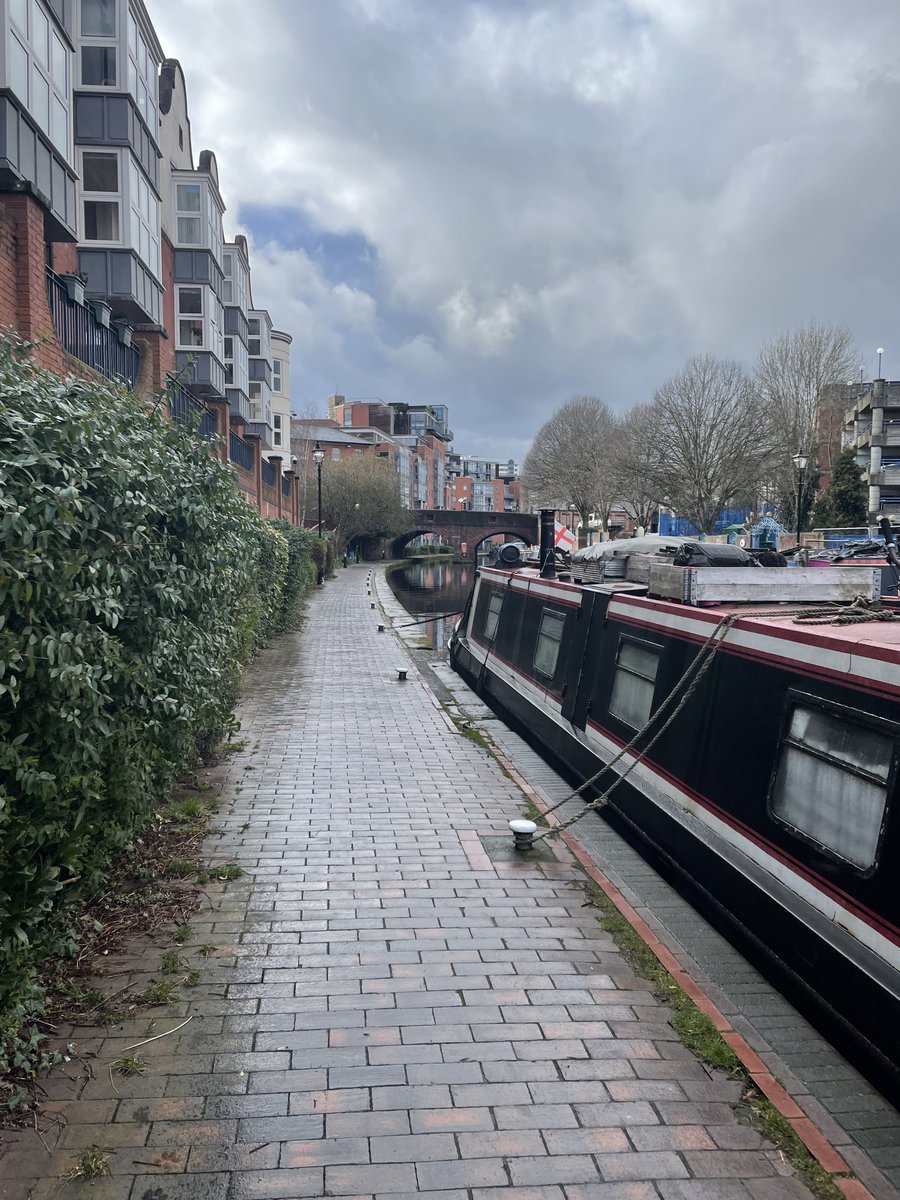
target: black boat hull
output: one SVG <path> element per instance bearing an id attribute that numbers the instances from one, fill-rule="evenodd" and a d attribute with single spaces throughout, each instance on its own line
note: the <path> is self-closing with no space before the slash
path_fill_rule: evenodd
<path id="1" fill-rule="evenodd" d="M 652 763 L 642 775 L 637 772 L 617 786 L 605 815 L 721 928 L 847 1052 L 895 1103 L 900 1099 L 900 1007 L 895 968 L 807 902 L 779 860 L 780 879 L 770 871 L 761 851 L 755 861 L 696 818 L 701 810 L 665 781 L 665 770 L 658 771 L 659 787 Z M 579 713 L 577 671 L 555 696 L 534 686 L 534 679 L 523 667 L 469 636 L 464 626 L 451 641 L 451 663 L 498 715 L 523 732 L 538 751 L 577 783 L 595 775 L 616 752 L 616 742 L 588 717 L 581 726 L 570 719 Z M 590 642 L 590 634 L 582 631 L 580 651 Z M 890 870 L 890 854 L 881 869 Z M 607 785 L 613 777 L 607 774 L 600 784 Z M 736 775 L 742 763 L 734 761 Z"/>

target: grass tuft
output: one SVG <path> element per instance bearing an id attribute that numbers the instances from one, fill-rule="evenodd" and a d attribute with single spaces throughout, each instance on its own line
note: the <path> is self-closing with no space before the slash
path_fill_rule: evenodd
<path id="1" fill-rule="evenodd" d="M 148 1065 L 138 1056 L 132 1055 L 118 1059 L 113 1065 L 113 1070 L 115 1074 L 124 1077 L 131 1077 L 145 1074 Z"/>
<path id="2" fill-rule="evenodd" d="M 67 1181 L 75 1181 L 79 1180 L 90 1181 L 110 1175 L 110 1168 L 107 1154 L 95 1145 L 81 1151 L 66 1176 Z"/>

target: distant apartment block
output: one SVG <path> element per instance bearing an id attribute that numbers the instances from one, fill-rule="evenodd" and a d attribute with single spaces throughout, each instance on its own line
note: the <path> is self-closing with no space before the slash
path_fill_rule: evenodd
<path id="1" fill-rule="evenodd" d="M 863 477 L 861 488 L 866 499 L 870 524 L 876 524 L 883 515 L 900 520 L 900 381 L 877 380 L 849 385 L 844 389 L 845 406 L 841 445 L 853 448 Z"/>
<path id="2" fill-rule="evenodd" d="M 521 488 L 518 478 L 518 465 L 512 460 L 502 463 L 464 455 L 450 454 L 447 463 L 446 507 L 453 510 L 491 512 L 517 512 L 521 510 Z"/>
<path id="3" fill-rule="evenodd" d="M 290 413 L 290 334 L 273 332 L 269 311 L 252 306 L 249 250 L 244 237 L 225 243 L 223 221 L 225 207 L 215 155 L 208 149 L 193 153 L 184 71 L 177 61 L 165 58 L 144 0 L 0 0 L 4 38 L 0 69 L 0 325 L 33 342 L 36 361 L 59 374 L 97 374 L 120 381 L 147 398 L 166 392 L 171 417 L 191 425 L 234 470 L 247 500 L 267 515 L 299 521 L 297 481 L 287 444 Z"/>
<path id="4" fill-rule="evenodd" d="M 357 400 L 334 394 L 327 401 L 328 420 L 366 445 L 379 457 L 386 459 L 397 473 L 402 504 L 411 509 L 439 509 L 444 507 L 445 497 L 447 445 L 452 441 L 453 434 L 449 427 L 449 412 L 446 405 L 411 405 L 403 403 L 388 403 L 376 398 Z"/>

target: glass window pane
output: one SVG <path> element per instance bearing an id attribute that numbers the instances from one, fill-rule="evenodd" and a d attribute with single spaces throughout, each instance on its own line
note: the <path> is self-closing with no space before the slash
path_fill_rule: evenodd
<path id="1" fill-rule="evenodd" d="M 10 11 L 10 15 L 22 33 L 27 37 L 27 4 L 26 0 L 11 0 Z"/>
<path id="2" fill-rule="evenodd" d="M 248 339 L 248 351 L 251 356 L 260 356 L 261 351 L 260 348 L 260 338 L 254 338 L 252 337 Z"/>
<path id="3" fill-rule="evenodd" d="M 63 43 L 54 31 L 52 38 L 52 55 L 51 72 L 53 83 L 57 90 L 64 94 L 68 93 L 68 53 Z"/>
<path id="4" fill-rule="evenodd" d="M 179 305 L 179 313 L 184 314 L 202 314 L 202 288 L 196 288 L 182 287 L 178 289 Z"/>
<path id="5" fill-rule="evenodd" d="M 178 184 L 176 191 L 176 206 L 179 211 L 192 212 L 201 212 L 201 205 L 200 186 L 193 184 Z"/>
<path id="6" fill-rule="evenodd" d="M 203 326 L 201 320 L 181 320 L 179 323 L 179 345 L 187 347 L 199 347 L 203 345 Z"/>
<path id="7" fill-rule="evenodd" d="M 177 217 L 177 240 L 181 243 L 196 245 L 200 245 L 201 233 L 200 219 L 196 217 Z"/>
<path id="8" fill-rule="evenodd" d="M 813 842 L 862 870 L 874 864 L 886 803 L 886 788 L 894 753 L 893 739 L 823 710 L 797 707 L 792 715 L 789 737 L 800 745 L 784 743 L 773 789 L 772 813 L 784 823 Z M 854 767 L 877 777 L 869 780 L 853 772 Z"/>
<path id="9" fill-rule="evenodd" d="M 32 63 L 32 99 L 31 104 L 32 114 L 39 126 L 45 133 L 49 133 L 50 93 L 49 84 L 40 73 L 36 66 Z"/>
<path id="10" fill-rule="evenodd" d="M 555 674 L 564 623 L 564 617 L 559 614 L 548 612 L 543 612 L 534 658 L 534 668 L 541 674 L 551 677 Z"/>
<path id="11" fill-rule="evenodd" d="M 119 207 L 117 202 L 84 200 L 85 240 L 110 241 L 119 241 Z"/>
<path id="12" fill-rule="evenodd" d="M 134 17 L 129 14 L 128 23 L 128 43 L 129 49 L 132 54 L 136 54 L 137 48 L 137 26 Z"/>
<path id="13" fill-rule="evenodd" d="M 29 107 L 29 88 L 28 84 L 29 66 L 27 50 L 15 36 L 11 34 L 9 41 L 10 84 L 13 91 L 26 107 Z"/>
<path id="14" fill-rule="evenodd" d="M 68 116 L 66 108 L 55 94 L 51 101 L 51 137 L 54 144 L 61 152 L 66 153 L 68 146 Z"/>
<path id="15" fill-rule="evenodd" d="M 116 49 L 99 46 L 82 46 L 81 53 L 81 73 L 82 83 L 87 86 L 115 86 L 117 81 L 116 70 Z"/>
<path id="16" fill-rule="evenodd" d="M 116 0 L 81 0 L 81 36 L 104 37 L 116 37 Z"/>
<path id="17" fill-rule="evenodd" d="M 651 714 L 660 653 L 651 647 L 639 645 L 626 639 L 620 643 L 609 705 L 609 713 L 636 730 L 645 726 Z"/>
<path id="18" fill-rule="evenodd" d="M 32 26 L 31 39 L 37 61 L 45 68 L 49 67 L 49 23 L 45 14 L 38 4 L 36 0 L 32 0 Z"/>
<path id="19" fill-rule="evenodd" d="M 824 752 L 878 776 L 881 780 L 886 780 L 889 773 L 893 747 L 891 739 L 863 726 L 858 726 L 838 720 L 835 716 L 820 710 L 799 708 L 793 714 L 789 736 L 813 748 Z"/>
<path id="20" fill-rule="evenodd" d="M 486 640 L 492 641 L 495 636 L 503 600 L 502 594 L 492 590 L 488 603 L 488 608 L 486 613 L 483 632 Z"/>
<path id="21" fill-rule="evenodd" d="M 233 284 L 231 280 L 225 280 L 223 283 L 223 302 L 226 304 L 231 305 L 233 300 Z"/>
<path id="22" fill-rule="evenodd" d="M 621 644 L 618 652 L 617 663 L 646 678 L 655 681 L 659 658 L 659 654 L 651 648 L 625 641 Z"/>
<path id="23" fill-rule="evenodd" d="M 653 685 L 640 677 L 619 669 L 615 676 L 609 706 L 609 713 L 637 730 L 643 728 L 650 717 L 654 690 Z"/>
<path id="24" fill-rule="evenodd" d="M 83 180 L 83 188 L 85 192 L 118 192 L 118 155 L 107 153 L 88 152 L 84 151 L 82 158 Z"/>

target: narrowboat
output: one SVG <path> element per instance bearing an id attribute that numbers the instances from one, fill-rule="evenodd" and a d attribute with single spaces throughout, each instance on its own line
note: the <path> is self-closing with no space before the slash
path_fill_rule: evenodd
<path id="1" fill-rule="evenodd" d="M 647 539 L 655 553 L 612 554 L 594 574 L 574 560 L 565 576 L 520 565 L 514 552 L 499 556 L 504 566 L 480 569 L 468 606 L 450 641 L 450 662 L 494 711 L 523 732 L 542 755 L 579 783 L 602 772 L 591 791 L 599 796 L 618 775 L 624 775 L 603 812 L 772 974 L 847 1049 L 894 1103 L 900 1095 L 900 837 L 900 620 L 853 618 L 852 623 L 833 623 L 859 591 L 871 598 L 881 595 L 880 571 L 869 568 L 704 569 L 684 551 L 679 561 L 661 539 Z M 668 727 L 654 730 L 655 714 L 675 699 L 697 656 L 712 654 L 704 675 Z M 810 609 L 810 601 L 835 601 L 830 610 Z"/>

